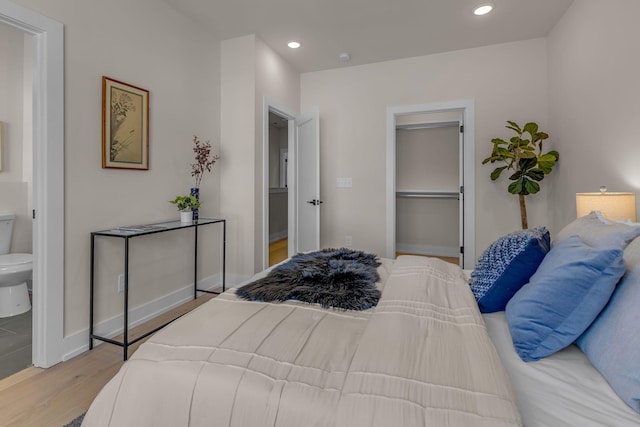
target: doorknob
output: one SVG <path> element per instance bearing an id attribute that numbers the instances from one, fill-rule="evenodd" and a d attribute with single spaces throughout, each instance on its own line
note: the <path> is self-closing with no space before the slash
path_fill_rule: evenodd
<path id="1" fill-rule="evenodd" d="M 315 206 L 318 205 L 322 204 L 323 202 L 320 200 L 314 199 L 310 201 L 307 201 L 307 203 L 309 203 Z"/>

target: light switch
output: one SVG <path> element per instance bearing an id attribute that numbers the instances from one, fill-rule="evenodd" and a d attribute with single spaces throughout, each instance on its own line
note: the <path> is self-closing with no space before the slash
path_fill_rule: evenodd
<path id="1" fill-rule="evenodd" d="M 339 188 L 351 188 L 352 186 L 352 178 L 348 177 L 350 178 L 337 178 L 337 182 L 336 187 Z"/>

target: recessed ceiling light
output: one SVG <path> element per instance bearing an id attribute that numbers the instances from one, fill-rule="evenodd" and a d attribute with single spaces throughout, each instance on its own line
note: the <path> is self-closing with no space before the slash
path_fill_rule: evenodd
<path id="1" fill-rule="evenodd" d="M 296 49 L 300 47 L 302 45 L 298 42 L 294 41 L 291 41 L 287 44 L 289 48 Z"/>
<path id="2" fill-rule="evenodd" d="M 486 3 L 478 6 L 474 9 L 474 14 L 479 16 L 487 14 L 493 10 L 494 6 L 494 5 L 490 3 Z"/>
<path id="3" fill-rule="evenodd" d="M 346 52 L 342 52 L 344 53 L 339 54 L 339 58 L 340 60 L 345 62 L 350 60 L 351 58 L 350 54 Z"/>

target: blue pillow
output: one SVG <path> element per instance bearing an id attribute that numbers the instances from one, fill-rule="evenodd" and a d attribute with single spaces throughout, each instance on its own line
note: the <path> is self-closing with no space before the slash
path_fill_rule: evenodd
<path id="1" fill-rule="evenodd" d="M 585 243 L 577 236 L 571 236 L 556 245 L 551 249 L 527 284 L 516 293 L 506 306 L 506 316 L 515 349 L 523 361 L 539 360 L 560 350 L 574 342 L 589 326 L 607 303 L 617 283 L 625 271 L 622 249 L 606 248 L 594 248 Z"/>
<path id="2" fill-rule="evenodd" d="M 593 364 L 609 383 L 614 391 L 630 406 L 636 411 L 640 413 L 640 323 L 638 313 L 640 309 L 640 266 L 637 266 L 624 277 L 614 292 L 609 302 L 602 312 L 587 330 L 578 338 L 577 343 Z"/>
<path id="3" fill-rule="evenodd" d="M 526 283 L 536 270 L 550 248 L 550 236 L 547 228 L 542 227 L 533 229 L 517 231 L 500 238 L 489 246 L 480 257 L 471 275 L 470 285 L 478 303 L 481 312 L 486 313 L 504 310 L 507 303 L 516 292 Z"/>

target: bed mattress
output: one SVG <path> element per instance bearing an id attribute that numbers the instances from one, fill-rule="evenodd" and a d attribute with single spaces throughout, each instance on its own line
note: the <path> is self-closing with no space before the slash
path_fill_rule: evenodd
<path id="1" fill-rule="evenodd" d="M 504 312 L 482 314 L 491 338 L 510 377 L 516 392 L 517 402 L 525 427 L 623 427 L 640 426 L 640 416 L 619 398 L 601 375 L 577 346 L 572 345 L 551 356 L 535 362 L 524 363 L 514 350 Z"/>

